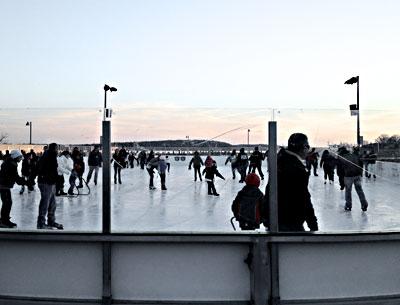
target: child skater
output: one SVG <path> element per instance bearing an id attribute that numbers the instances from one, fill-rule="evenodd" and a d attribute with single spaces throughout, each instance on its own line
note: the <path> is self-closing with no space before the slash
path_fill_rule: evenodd
<path id="1" fill-rule="evenodd" d="M 205 180 L 207 181 L 208 187 L 208 195 L 210 195 L 219 196 L 219 195 L 216 191 L 214 183 L 214 177 L 216 176 L 224 180 L 226 179 L 221 175 L 217 169 L 217 167 L 216 162 L 210 157 L 212 156 L 208 156 L 205 163 L 206 167 L 204 169 L 202 173 L 204 175 L 205 173 Z"/>

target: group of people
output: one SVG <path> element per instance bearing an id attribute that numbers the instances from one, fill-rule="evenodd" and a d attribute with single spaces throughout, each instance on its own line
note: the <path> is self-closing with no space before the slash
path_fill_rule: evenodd
<path id="1" fill-rule="evenodd" d="M 28 187 L 28 192 L 34 190 L 36 176 L 41 196 L 37 221 L 37 229 L 50 228 L 63 229 L 63 225 L 56 222 L 55 212 L 56 208 L 55 196 L 64 195 L 74 195 L 74 187 L 82 189 L 84 180 L 85 164 L 82 152 L 76 146 L 71 153 L 67 149 L 58 154 L 58 147 L 55 142 L 44 148 L 43 154 L 38 156 L 33 150 L 28 153 L 22 153 L 18 150 L 14 150 L 3 156 L 3 162 L 0 169 L 0 193 L 2 202 L 0 226 L 10 228 L 18 226 L 10 220 L 10 213 L 12 205 L 11 190 L 15 183 L 21 185 L 21 195 Z M 316 218 L 308 189 L 308 183 L 312 167 L 314 167 L 314 175 L 317 175 L 318 160 L 319 154 L 313 149 L 309 152 L 310 148 L 306 134 L 296 133 L 290 136 L 287 148 L 281 148 L 278 154 L 277 164 L 278 170 L 278 180 L 279 230 L 284 231 L 304 231 L 303 223 L 306 222 L 310 230 L 314 231 L 318 230 L 318 223 Z M 361 180 L 366 162 L 374 164 L 377 156 L 370 152 L 360 157 L 358 146 L 350 153 L 345 147 L 340 147 L 335 158 L 327 149 L 322 154 L 319 166 L 324 168 L 325 184 L 327 179 L 333 183 L 334 170 L 336 167 L 341 189 L 346 189 L 345 196 L 345 210 L 349 212 L 352 208 L 351 192 L 353 184 L 360 199 L 362 211 L 366 211 L 369 206 L 362 189 Z M 258 217 L 268 226 L 267 218 L 265 214 L 268 209 L 268 195 L 270 184 L 266 186 L 265 196 L 259 189 L 260 182 L 264 177 L 261 167 L 262 163 L 266 156 L 256 146 L 249 158 L 242 147 L 237 155 L 236 150 L 232 151 L 225 161 L 225 166 L 230 162 L 233 180 L 237 170 L 241 176 L 239 182 L 246 184 L 238 194 L 234 202 L 236 206 L 231 206 L 234 212 L 238 213 L 237 203 L 243 201 L 251 201 L 256 202 L 260 208 Z M 122 148 L 115 150 L 110 161 L 114 167 L 114 184 L 121 183 L 121 169 L 134 166 L 130 164 L 136 160 L 140 168 L 146 168 L 149 175 L 149 189 L 154 191 L 154 176 L 157 170 L 161 181 L 161 190 L 166 190 L 166 174 L 170 168 L 168 157 L 160 154 L 155 155 L 152 150 L 147 154 L 143 150 L 137 155 Z M 194 181 L 201 180 L 204 175 L 208 186 L 208 195 L 219 196 L 214 183 L 216 177 L 226 180 L 218 170 L 216 161 L 210 155 L 203 161 L 197 150 L 190 161 L 188 169 L 194 168 Z M 103 159 L 97 145 L 88 155 L 88 164 L 89 168 L 86 180 L 87 185 L 94 176 L 93 183 L 97 186 L 98 172 L 102 165 Z M 64 175 L 69 175 L 69 186 L 68 193 L 64 192 Z M 20 160 L 23 160 L 20 177 L 17 170 Z M 247 224 L 242 227 L 249 229 L 255 226 Z M 370 177 L 371 173 L 366 170 L 366 177 Z M 75 185 L 78 178 L 79 184 Z M 200 170 L 204 164 L 204 170 Z M 258 169 L 258 175 L 254 172 Z"/>

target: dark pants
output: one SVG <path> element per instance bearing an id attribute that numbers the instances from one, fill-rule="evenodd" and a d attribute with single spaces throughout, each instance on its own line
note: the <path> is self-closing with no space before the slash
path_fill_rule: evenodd
<path id="1" fill-rule="evenodd" d="M 216 194 L 217 194 L 214 183 L 213 181 L 207 181 L 208 187 L 208 193 L 209 195 Z"/>
<path id="2" fill-rule="evenodd" d="M 55 222 L 55 213 L 56 209 L 55 192 L 56 188 L 54 184 L 45 184 L 39 183 L 39 187 L 41 195 L 40 203 L 39 204 L 39 214 L 37 222 L 38 225 L 42 225 L 45 224 L 46 216 L 47 215 L 48 224 L 51 224 Z"/>
<path id="3" fill-rule="evenodd" d="M 238 171 L 239 171 L 241 177 L 239 182 L 244 182 L 246 176 L 246 172 L 247 166 L 240 166 L 242 167 L 238 167 Z"/>
<path id="4" fill-rule="evenodd" d="M 344 189 L 345 188 L 344 175 L 344 174 L 342 175 L 338 175 L 339 182 L 341 189 Z"/>
<path id="5" fill-rule="evenodd" d="M 334 181 L 334 169 L 330 167 L 325 167 L 325 166 L 323 167 L 324 173 L 324 178 L 325 180 L 328 179 L 331 181 Z"/>
<path id="6" fill-rule="evenodd" d="M 264 178 L 264 175 L 261 168 L 261 164 L 257 164 L 252 166 L 252 171 L 250 172 L 255 173 L 256 169 L 257 169 L 259 174 L 262 179 Z"/>
<path id="7" fill-rule="evenodd" d="M 147 169 L 149 176 L 150 176 L 149 187 L 154 187 L 154 170 L 152 167 L 151 169 Z"/>
<path id="8" fill-rule="evenodd" d="M 121 169 L 123 169 L 119 166 L 114 166 L 114 182 L 116 185 L 117 181 L 117 177 L 118 175 L 118 180 L 119 184 L 123 183 L 121 181 Z"/>
<path id="9" fill-rule="evenodd" d="M 165 183 L 166 181 L 166 175 L 167 174 L 163 173 L 158 174 L 160 175 L 161 183 L 161 187 L 162 189 L 166 189 Z"/>
<path id="10" fill-rule="evenodd" d="M 202 179 L 200 171 L 200 166 L 194 166 L 194 180 L 197 181 L 197 173 L 201 182 L 202 180 Z"/>
<path id="11" fill-rule="evenodd" d="M 170 168 L 170 163 L 166 163 L 167 167 L 167 170 L 169 174 Z"/>
<path id="12" fill-rule="evenodd" d="M 57 181 L 56 184 L 56 194 L 60 194 L 59 193 L 64 191 L 64 181 L 65 183 L 64 175 L 58 175 Z"/>
<path id="13" fill-rule="evenodd" d="M 1 189 L 0 192 L 0 196 L 2 201 L 1 216 L 1 220 L 6 222 L 9 221 L 10 217 L 10 213 L 12 205 L 12 202 L 11 193 L 10 189 Z"/>

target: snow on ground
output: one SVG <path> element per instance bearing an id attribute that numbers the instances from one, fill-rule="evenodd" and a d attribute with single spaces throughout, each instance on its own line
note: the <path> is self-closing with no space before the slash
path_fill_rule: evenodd
<path id="1" fill-rule="evenodd" d="M 230 165 L 224 166 L 225 157 L 216 157 L 218 168 L 226 180 L 216 179 L 216 188 L 221 197 L 207 196 L 207 182 L 193 181 L 193 170 L 188 170 L 189 157 L 184 161 L 175 161 L 171 155 L 171 169 L 167 177 L 167 191 L 160 191 L 160 177 L 155 178 L 156 190 L 148 190 L 148 175 L 146 170 L 142 170 L 138 167 L 122 170 L 122 185 L 111 184 L 112 212 L 112 232 L 133 232 L 154 231 L 234 232 L 229 220 L 232 216 L 231 207 L 232 201 L 243 185 L 238 183 L 238 178 L 232 180 Z M 357 194 L 353 188 L 353 211 L 344 212 L 344 191 L 340 191 L 336 175 L 334 185 L 323 184 L 323 171 L 319 168 L 319 177 L 310 176 L 309 188 L 321 231 L 327 232 L 346 231 L 373 231 L 400 230 L 399 177 L 397 167 L 378 164 L 377 169 L 378 178 L 376 180 L 363 178 L 363 187 L 370 207 L 366 213 L 362 212 Z M 63 223 L 66 231 L 101 231 L 101 204 L 102 190 L 100 170 L 98 185 L 94 186 L 92 177 L 90 195 L 75 197 L 57 197 L 57 222 Z M 11 220 L 17 223 L 20 230 L 36 230 L 36 223 L 40 193 L 36 185 L 35 192 L 19 194 L 20 186 L 15 186 L 12 192 L 13 200 Z M 260 188 L 264 193 L 266 181 L 262 181 Z M 262 168 L 266 173 L 266 164 Z"/>

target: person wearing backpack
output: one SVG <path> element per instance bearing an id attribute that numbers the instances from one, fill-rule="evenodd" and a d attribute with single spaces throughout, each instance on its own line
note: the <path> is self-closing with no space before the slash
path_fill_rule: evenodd
<path id="1" fill-rule="evenodd" d="M 254 173 L 249 173 L 245 178 L 245 185 L 238 193 L 232 204 L 231 208 L 235 218 L 239 223 L 240 228 L 243 230 L 254 230 L 260 228 L 260 224 L 262 220 L 264 214 L 263 203 L 263 194 L 259 188 L 260 182 L 260 178 Z"/>

